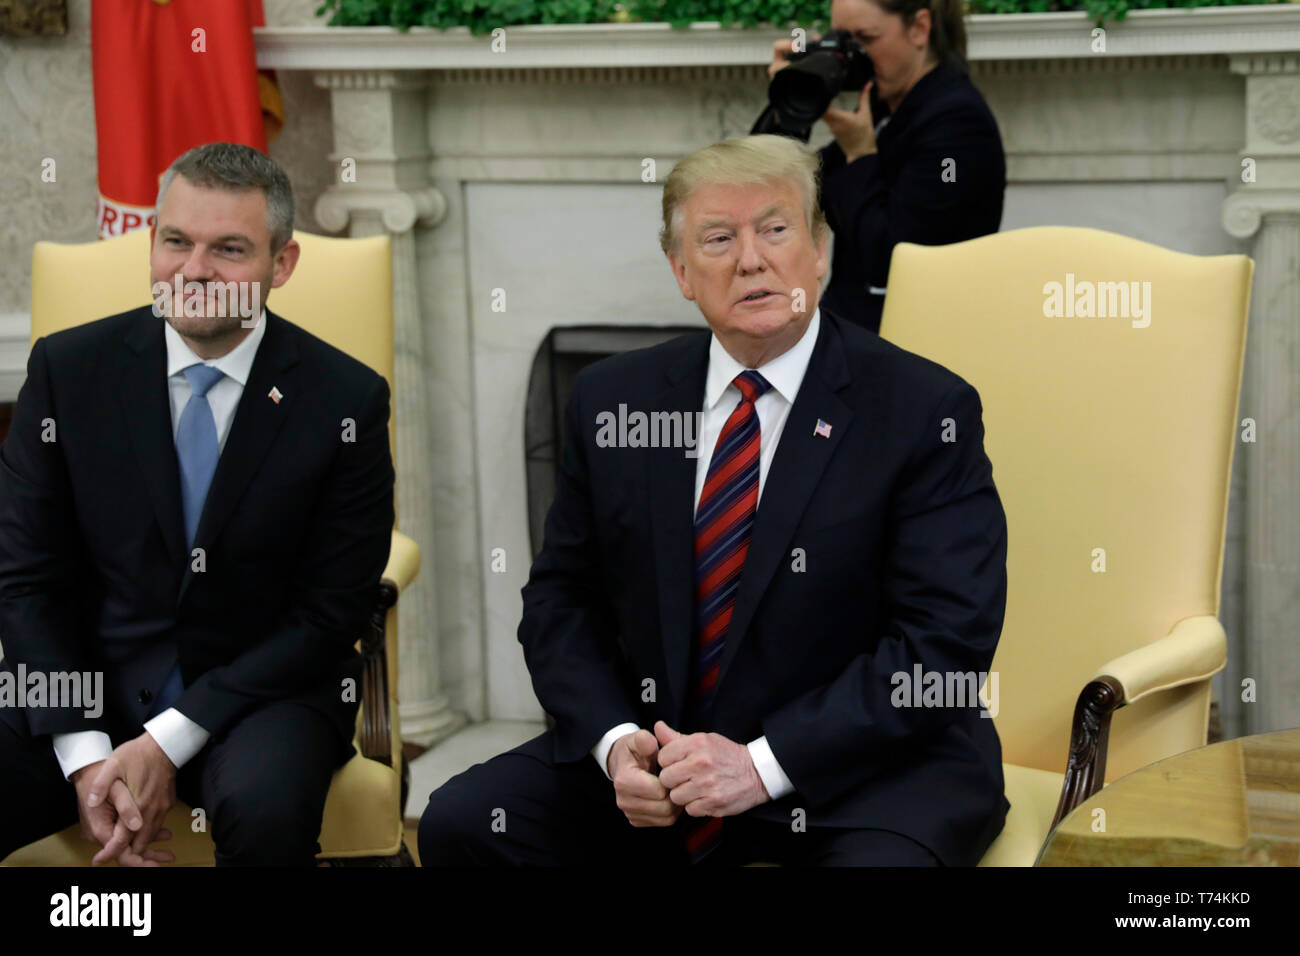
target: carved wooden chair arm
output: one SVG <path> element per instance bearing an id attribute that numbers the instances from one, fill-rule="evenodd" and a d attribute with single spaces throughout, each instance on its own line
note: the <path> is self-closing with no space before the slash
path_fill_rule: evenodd
<path id="1" fill-rule="evenodd" d="M 400 594 L 418 574 L 420 563 L 420 550 L 412 539 L 394 529 L 389 558 L 377 589 L 375 604 L 370 620 L 361 639 L 363 665 L 361 751 L 364 756 L 393 767 L 392 715 L 390 709 L 388 653 L 396 653 L 395 643 L 386 632 L 387 613 L 396 603 Z"/>
<path id="2" fill-rule="evenodd" d="M 1081 692 L 1075 706 L 1064 786 L 1052 826 L 1056 826 L 1071 811 L 1101 789 L 1104 783 L 1110 723 L 1114 711 L 1151 694 L 1191 683 L 1208 680 L 1226 665 L 1226 639 L 1222 626 L 1215 616 L 1203 615 L 1180 620 L 1165 637 L 1127 653 L 1105 664 Z"/>

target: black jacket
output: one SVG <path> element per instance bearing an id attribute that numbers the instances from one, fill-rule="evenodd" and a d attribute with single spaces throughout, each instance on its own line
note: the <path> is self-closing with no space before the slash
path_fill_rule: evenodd
<path id="1" fill-rule="evenodd" d="M 822 149 L 822 204 L 835 236 L 830 282 L 822 298 L 823 305 L 873 331 L 879 331 L 884 295 L 869 293 L 869 287 L 887 288 L 889 263 L 895 243 L 903 241 L 927 245 L 942 245 L 993 233 L 1000 227 L 1006 181 L 1004 152 L 996 122 L 983 97 L 963 71 L 941 64 L 920 79 L 877 135 L 878 153 L 864 156 L 847 165 L 841 148 L 835 140 Z"/>
<path id="2" fill-rule="evenodd" d="M 976 707 L 898 707 L 890 702 L 897 672 L 987 672 L 1000 637 L 1006 600 L 1006 523 L 983 444 L 980 401 L 975 389 L 948 370 L 838 319 L 822 307 L 821 331 L 768 472 L 720 664 L 711 730 L 743 744 L 763 735 L 797 792 L 748 810 L 749 817 L 790 823 L 794 809 L 803 808 L 808 826 L 879 827 L 902 833 L 925 845 L 948 865 L 974 865 L 1001 829 L 1006 810 L 998 732 Z M 697 413 L 702 406 L 711 334 L 705 331 L 594 363 L 579 374 L 569 407 L 556 497 L 546 520 L 544 544 L 524 589 L 520 636 L 537 698 L 556 720 L 554 762 L 588 761 L 598 739 L 618 723 L 683 727 L 694 626 L 693 502 L 697 461 L 678 447 L 601 447 L 596 416 L 625 402 L 630 411 Z M 955 419 L 956 441 L 942 441 L 940 421 Z M 826 438 L 814 433 L 819 420 L 832 426 Z"/>
<path id="3" fill-rule="evenodd" d="M 389 390 L 381 375 L 267 309 L 266 327 L 210 486 L 194 544 L 205 555 L 201 573 L 185 547 L 178 466 L 171 425 L 163 321 L 147 306 L 40 338 L 33 347 L 8 437 L 0 451 L 0 670 L 104 671 L 104 715 L 88 719 L 81 708 L 0 708 L 0 719 L 31 736 L 101 729 L 113 738 L 137 735 L 156 692 L 178 659 L 186 688 L 174 707 L 217 737 L 259 703 L 293 697 L 331 717 L 345 745 L 351 741 L 357 704 L 343 702 L 341 680 L 360 677 L 361 659 L 352 647 L 369 618 L 391 542 L 394 478 L 388 439 Z M 57 440 L 42 441 L 44 420 L 55 421 Z M 354 441 L 345 438 L 345 418 L 355 421 Z"/>

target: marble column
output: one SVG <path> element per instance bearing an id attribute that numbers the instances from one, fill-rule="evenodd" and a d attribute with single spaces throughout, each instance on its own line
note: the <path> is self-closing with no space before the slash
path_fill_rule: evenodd
<path id="1" fill-rule="evenodd" d="M 1245 456 L 1246 518 L 1244 569 L 1244 629 L 1241 635 L 1240 678 L 1254 679 L 1256 701 L 1243 703 L 1240 681 L 1225 686 L 1225 704 L 1239 709 L 1241 733 L 1255 733 L 1300 726 L 1300 54 L 1233 56 L 1230 69 L 1246 78 L 1246 143 L 1242 155 L 1242 184 L 1223 204 L 1223 223 L 1230 234 L 1250 242 L 1255 268 L 1247 342 L 1245 380 L 1239 418 L 1255 420 L 1255 442 L 1238 442 L 1237 454 Z"/>
<path id="2" fill-rule="evenodd" d="M 403 740 L 426 748 L 451 733 L 465 721 L 452 710 L 441 691 L 432 484 L 432 421 L 426 340 L 417 275 L 414 228 L 437 226 L 447 210 L 443 195 L 427 181 L 428 158 L 424 128 L 424 94 L 429 75 L 414 71 L 359 70 L 321 72 L 314 81 L 331 92 L 335 151 L 328 158 L 336 172 L 335 183 L 319 197 L 314 211 L 323 227 L 357 237 L 387 233 L 392 239 L 394 307 L 394 413 L 396 426 L 397 504 L 398 528 L 417 542 L 422 552 L 422 572 L 398 602 L 400 720 Z"/>

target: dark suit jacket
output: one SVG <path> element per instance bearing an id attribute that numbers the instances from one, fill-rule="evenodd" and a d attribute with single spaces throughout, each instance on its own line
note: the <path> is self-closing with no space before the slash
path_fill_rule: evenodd
<path id="1" fill-rule="evenodd" d="M 973 707 L 897 708 L 890 704 L 895 672 L 987 672 L 1000 636 L 1006 597 L 1006 524 L 984 447 L 977 391 L 953 373 L 838 318 L 823 307 L 820 335 L 766 478 L 723 655 L 712 730 L 743 744 L 764 734 L 797 792 L 747 811 L 756 817 L 790 824 L 794 808 L 804 808 L 808 825 L 885 828 L 902 833 L 929 847 L 945 864 L 974 864 L 1002 827 L 1005 811 L 1000 743 L 992 722 Z M 694 631 L 693 521 L 696 462 L 679 448 L 610 448 L 597 444 L 596 416 L 626 403 L 628 410 L 697 412 L 702 408 L 710 335 L 702 332 L 597 362 L 579 374 L 567 413 L 561 469 L 541 551 L 531 570 L 519 633 L 537 697 L 555 720 L 555 761 L 591 760 L 589 752 L 603 734 L 625 720 L 650 729 L 659 718 L 682 730 Z M 956 442 L 941 440 L 947 418 L 954 419 Z M 832 426 L 829 438 L 813 435 L 819 418 Z"/>
<path id="2" fill-rule="evenodd" d="M 186 689 L 174 707 L 216 736 L 261 702 L 294 697 L 326 714 L 350 743 L 357 705 L 342 702 L 342 679 L 360 677 L 360 659 L 353 647 L 374 606 L 377 585 L 391 544 L 394 475 L 387 432 L 390 393 L 382 376 L 271 311 L 207 496 L 194 547 L 205 551 L 202 572 L 185 548 L 178 467 L 169 406 L 163 321 L 145 307 L 46 336 L 34 344 L 9 435 L 0 451 L 0 634 L 7 670 L 24 661 L 29 671 L 105 671 L 106 714 L 98 720 L 85 718 L 81 708 L 0 708 L 0 717 L 33 736 L 90 729 L 134 737 L 178 656 Z M 42 442 L 43 421 L 54 421 L 56 441 Z M 355 441 L 345 441 L 344 419 L 355 420 Z M 273 386 L 283 395 L 278 404 L 268 396 Z"/>
<path id="3" fill-rule="evenodd" d="M 877 152 L 846 164 L 844 152 L 835 140 L 821 150 L 822 205 L 835 236 L 830 280 L 822 304 L 872 331 L 879 331 L 884 296 L 868 293 L 868 287 L 886 288 L 890 261 L 895 244 L 903 241 L 927 245 L 947 244 L 997 232 L 1001 221 L 1006 180 L 1004 153 L 997 124 L 983 97 L 964 72 L 942 64 L 920 78 L 878 135 Z M 954 181 L 945 181 L 944 172 L 946 159 L 953 160 Z"/>

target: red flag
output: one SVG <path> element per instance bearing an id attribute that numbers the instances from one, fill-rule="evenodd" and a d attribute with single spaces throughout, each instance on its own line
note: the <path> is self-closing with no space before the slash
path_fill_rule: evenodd
<path id="1" fill-rule="evenodd" d="M 177 157 L 194 146 L 215 141 L 238 142 L 264 151 L 283 125 L 283 111 L 273 72 L 257 70 L 252 28 L 265 24 L 261 0 L 93 0 L 91 24 L 99 183 L 98 235 L 105 239 L 151 225 L 160 176 Z"/>

